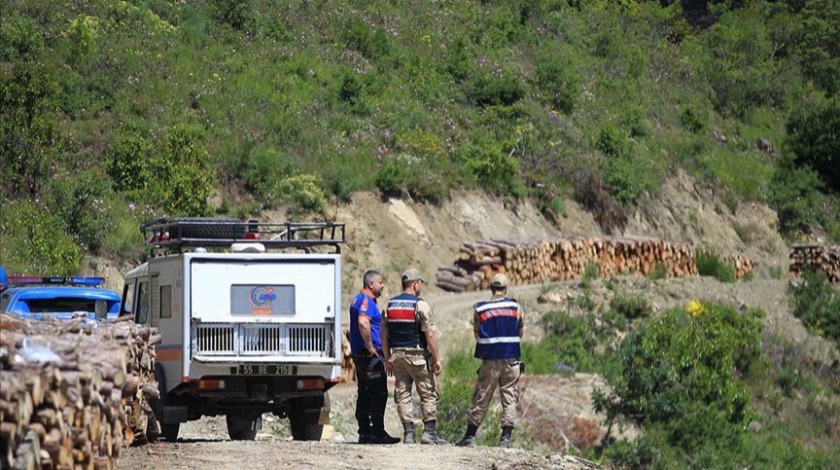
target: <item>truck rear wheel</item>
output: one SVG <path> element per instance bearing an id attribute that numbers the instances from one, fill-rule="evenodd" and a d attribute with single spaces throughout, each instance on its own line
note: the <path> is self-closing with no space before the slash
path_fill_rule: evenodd
<path id="1" fill-rule="evenodd" d="M 155 376 L 158 383 L 159 390 L 159 398 L 155 399 L 150 399 L 149 403 L 153 411 L 153 416 L 150 417 L 148 427 L 151 432 L 149 436 L 150 440 L 156 440 L 160 437 L 169 442 L 174 442 L 177 440 L 180 428 L 180 423 L 164 423 L 164 406 L 171 405 L 173 400 L 171 396 L 166 392 L 165 379 L 162 369 L 156 368 Z M 160 428 L 160 435 L 154 435 L 155 424 L 152 420 L 156 421 Z"/>
<path id="2" fill-rule="evenodd" d="M 291 431 L 294 440 L 305 441 L 320 441 L 323 431 L 323 426 L 319 424 L 320 413 L 320 409 L 307 409 L 303 407 L 294 407 L 289 411 L 289 416 Z"/>
<path id="3" fill-rule="evenodd" d="M 161 435 L 166 441 L 170 442 L 174 442 L 177 440 L 180 428 L 180 423 L 160 423 L 161 431 Z"/>
<path id="4" fill-rule="evenodd" d="M 261 429 L 262 425 L 261 415 L 257 415 L 255 418 L 251 418 L 234 413 L 226 414 L 226 422 L 229 436 L 231 440 L 254 440 L 258 431 Z"/>

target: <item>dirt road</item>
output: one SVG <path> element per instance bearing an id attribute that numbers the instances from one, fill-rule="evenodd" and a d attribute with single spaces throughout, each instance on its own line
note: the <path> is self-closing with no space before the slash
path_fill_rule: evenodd
<path id="1" fill-rule="evenodd" d="M 556 455 L 544 457 L 517 449 L 503 449 L 486 447 L 464 448 L 453 446 L 422 446 L 418 444 L 407 445 L 379 446 L 329 442 L 301 442 L 280 440 L 254 441 L 248 442 L 207 439 L 203 440 L 188 440 L 174 444 L 161 443 L 144 447 L 127 449 L 118 462 L 119 468 L 134 469 L 211 469 L 215 470 L 300 469 L 369 469 L 373 470 L 409 468 L 413 469 L 458 470 L 466 468 L 485 469 L 576 469 L 595 468 L 578 459 Z"/>

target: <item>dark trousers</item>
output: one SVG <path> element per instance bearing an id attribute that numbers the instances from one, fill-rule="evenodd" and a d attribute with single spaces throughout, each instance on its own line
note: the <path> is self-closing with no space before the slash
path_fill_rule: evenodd
<path id="1" fill-rule="evenodd" d="M 355 416 L 359 424 L 359 435 L 380 434 L 384 432 L 384 415 L 388 397 L 385 367 L 381 350 L 378 356 L 372 356 L 353 355 L 356 371 L 356 377 L 358 388 L 358 395 L 356 405 Z"/>

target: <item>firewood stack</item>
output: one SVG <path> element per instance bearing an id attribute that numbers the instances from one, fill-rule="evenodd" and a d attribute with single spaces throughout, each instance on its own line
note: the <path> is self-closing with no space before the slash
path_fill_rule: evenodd
<path id="1" fill-rule="evenodd" d="M 693 251 L 688 244 L 672 244 L 664 241 L 646 238 L 617 237 L 603 238 L 573 237 L 557 237 L 555 238 L 516 240 L 492 240 L 463 242 L 459 250 L 459 255 L 453 266 L 439 267 L 435 285 L 446 290 L 456 292 L 487 289 L 491 278 L 497 273 L 505 273 L 513 285 L 580 279 L 589 263 L 598 266 L 600 276 L 634 273 L 646 275 L 658 269 L 664 269 L 668 276 L 676 277 L 697 274 Z"/>
<path id="2" fill-rule="evenodd" d="M 28 321 L 5 315 L 0 315 L 0 467 L 20 469 L 109 469 L 113 467 L 123 445 L 144 441 L 151 409 L 148 399 L 157 395 L 157 384 L 154 377 L 154 346 L 162 340 L 154 328 L 135 324 L 130 321 L 107 322 L 92 326 L 76 321 Z"/>
<path id="3" fill-rule="evenodd" d="M 833 283 L 840 283 L 840 245 L 830 245 L 826 246 L 818 245 L 792 245 L 790 253 L 790 259 L 789 274 L 792 276 L 798 276 L 802 271 L 809 270 L 820 270 L 826 273 L 828 280 Z"/>
<path id="4" fill-rule="evenodd" d="M 734 255 L 725 257 L 725 261 L 732 265 L 734 269 L 736 279 L 742 279 L 753 270 L 753 263 L 751 259 L 742 254 L 736 254 Z"/>

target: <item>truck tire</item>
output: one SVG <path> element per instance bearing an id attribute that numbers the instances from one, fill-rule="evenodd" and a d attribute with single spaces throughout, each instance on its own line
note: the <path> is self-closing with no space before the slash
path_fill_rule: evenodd
<path id="1" fill-rule="evenodd" d="M 229 436 L 231 440 L 254 440 L 258 431 L 261 429 L 262 425 L 261 415 L 257 415 L 256 418 L 249 418 L 236 413 L 230 413 L 226 415 L 226 422 Z"/>
<path id="2" fill-rule="evenodd" d="M 148 419 L 146 435 L 149 441 L 156 441 L 161 438 L 169 442 L 174 442 L 177 440 L 180 428 L 180 423 L 163 423 L 163 406 L 164 400 L 160 399 L 149 399 L 149 403 L 154 412 Z M 159 433 L 157 428 L 159 424 Z"/>
<path id="3" fill-rule="evenodd" d="M 294 407 L 290 409 L 289 416 L 291 431 L 294 440 L 303 441 L 320 441 L 323 431 L 323 426 L 319 424 L 320 413 L 320 409 L 307 409 L 303 407 Z"/>
<path id="4" fill-rule="evenodd" d="M 166 392 L 165 375 L 162 368 L 156 367 L 155 377 L 158 383 L 160 399 L 149 399 L 149 403 L 153 411 L 153 416 L 150 417 L 147 429 L 151 430 L 155 428 L 153 420 L 160 424 L 160 435 L 155 435 L 147 430 L 147 434 L 150 440 L 155 440 L 160 437 L 169 442 L 173 442 L 177 441 L 180 428 L 180 423 L 164 423 L 163 418 L 164 412 L 163 407 L 171 404 L 172 400 L 171 396 Z"/>
<path id="5" fill-rule="evenodd" d="M 180 428 L 180 423 L 160 423 L 161 431 L 161 435 L 165 440 L 169 442 L 173 442 L 177 441 Z"/>

